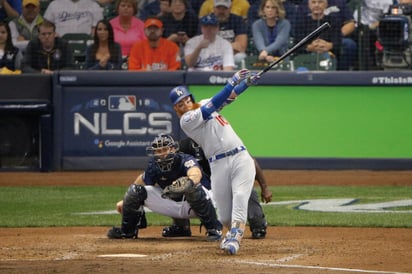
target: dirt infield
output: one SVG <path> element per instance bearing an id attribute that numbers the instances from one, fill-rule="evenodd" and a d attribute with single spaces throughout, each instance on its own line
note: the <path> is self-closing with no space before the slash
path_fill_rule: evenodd
<path id="1" fill-rule="evenodd" d="M 208 243 L 196 227 L 192 228 L 193 236 L 189 238 L 169 239 L 160 237 L 162 227 L 150 227 L 142 231 L 137 240 L 110 240 L 105 237 L 108 227 L 79 227 L 61 228 L 16 228 L 0 229 L 0 273 L 197 273 L 412 273 L 412 229 L 303 227 L 269 227 L 267 239 L 261 240 L 252 240 L 247 230 L 240 253 L 236 256 L 224 256 L 218 248 L 218 243 Z M 412 171 L 375 172 L 370 171 L 264 171 L 269 185 L 403 185 L 412 186 Z M 27 185 L 122 185 L 127 186 L 139 172 L 129 171 L 118 171 L 116 172 L 94 172 L 14 173 L 6 172 L 0 173 L 0 186 Z M 127 254 L 132 257 L 109 257 Z"/>

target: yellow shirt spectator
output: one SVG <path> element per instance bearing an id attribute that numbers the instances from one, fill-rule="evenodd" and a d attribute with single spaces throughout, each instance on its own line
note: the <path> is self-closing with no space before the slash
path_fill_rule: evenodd
<path id="1" fill-rule="evenodd" d="M 231 13 L 238 15 L 246 19 L 247 17 L 248 10 L 250 6 L 249 2 L 246 0 L 232 0 L 234 1 L 228 0 L 205 0 L 202 5 L 199 12 L 199 18 L 214 12 L 213 11 L 213 7 L 215 6 L 219 6 L 223 5 L 224 6 L 231 7 Z"/>

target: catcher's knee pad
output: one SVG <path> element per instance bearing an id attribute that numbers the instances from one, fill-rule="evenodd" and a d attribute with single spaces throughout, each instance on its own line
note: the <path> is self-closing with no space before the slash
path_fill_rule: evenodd
<path id="1" fill-rule="evenodd" d="M 141 185 L 131 184 L 124 196 L 123 201 L 123 209 L 127 208 L 128 209 L 133 209 L 137 210 L 140 206 L 144 204 L 144 202 L 147 198 L 147 192 L 144 186 Z"/>

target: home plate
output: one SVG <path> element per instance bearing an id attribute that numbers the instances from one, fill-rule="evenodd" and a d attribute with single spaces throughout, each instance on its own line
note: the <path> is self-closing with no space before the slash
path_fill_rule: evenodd
<path id="1" fill-rule="evenodd" d="M 129 254 L 125 253 L 127 254 L 106 254 L 96 256 L 98 257 L 110 257 L 114 258 L 112 257 L 129 258 L 138 258 L 145 257 L 148 255 L 140 254 Z"/>

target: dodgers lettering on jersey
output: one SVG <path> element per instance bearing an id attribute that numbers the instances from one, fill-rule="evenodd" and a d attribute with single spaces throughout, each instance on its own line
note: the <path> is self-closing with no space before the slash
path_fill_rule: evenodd
<path id="1" fill-rule="evenodd" d="M 87 18 L 92 17 L 92 14 L 88 11 L 77 11 L 73 13 L 70 13 L 66 11 L 62 11 L 62 12 L 58 14 L 57 19 L 58 21 L 63 22 L 69 21 L 71 20 L 75 20 L 77 21 L 83 18 Z"/>

